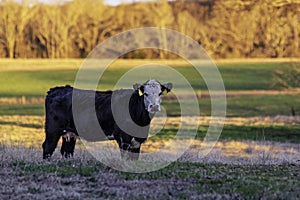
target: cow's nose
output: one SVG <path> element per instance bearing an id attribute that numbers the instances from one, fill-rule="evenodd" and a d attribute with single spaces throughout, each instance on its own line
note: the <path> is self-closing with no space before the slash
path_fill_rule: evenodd
<path id="1" fill-rule="evenodd" d="M 160 110 L 160 109 L 159 105 L 150 105 L 150 109 L 152 112 L 156 112 Z"/>

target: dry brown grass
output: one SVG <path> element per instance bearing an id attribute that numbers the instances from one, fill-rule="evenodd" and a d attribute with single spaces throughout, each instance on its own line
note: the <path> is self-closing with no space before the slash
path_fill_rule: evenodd
<path id="1" fill-rule="evenodd" d="M 44 117 L 30 116 L 0 116 L 0 199 L 110 199 L 114 198 L 139 199 L 171 199 L 175 198 L 210 199 L 242 199 L 263 197 L 267 199 L 288 199 L 292 197 L 298 198 L 299 194 L 297 187 L 299 185 L 300 143 L 292 143 L 261 141 L 218 141 L 214 147 L 206 157 L 199 159 L 198 154 L 204 143 L 200 140 L 182 140 L 176 145 L 183 146 L 193 142 L 190 147 L 176 162 L 157 172 L 138 174 L 122 173 L 104 165 L 96 160 L 79 139 L 73 158 L 67 160 L 62 158 L 57 149 L 50 161 L 43 160 L 41 145 L 44 139 L 44 133 L 43 129 Z M 141 159 L 146 163 L 157 161 L 161 163 L 168 161 L 175 155 L 170 147 L 156 157 L 147 156 L 143 153 L 153 152 L 163 147 L 170 145 L 170 140 L 147 142 L 142 145 L 142 152 Z M 102 142 L 101 146 L 94 142 L 95 150 L 107 158 L 106 164 L 116 167 L 120 165 L 132 168 L 132 164 L 120 160 L 120 155 L 115 142 Z M 226 123 L 233 124 L 245 123 L 252 124 L 263 123 L 267 124 L 274 121 L 279 124 L 287 124 L 298 123 L 300 119 L 281 116 L 261 118 L 257 117 L 249 118 L 235 118 L 227 119 Z M 184 118 L 185 123 L 195 124 L 199 118 Z M 180 122 L 179 118 L 170 118 L 169 121 L 173 127 Z M 105 145 L 109 148 L 116 147 L 114 151 L 103 153 Z M 209 117 L 200 119 L 202 124 L 209 122 Z M 264 187 L 268 183 L 268 188 Z"/>
<path id="2" fill-rule="evenodd" d="M 39 147 L 42 142 L 44 138 L 44 116 L 0 116 L 0 136 L 0 143 L 9 144 L 22 144 L 28 147 L 32 146 L 35 147 Z M 271 125 L 291 125 L 300 123 L 300 116 L 271 116 L 269 117 L 250 117 L 246 118 L 238 117 L 226 118 L 225 124 L 228 125 Z M 193 125 L 197 124 L 202 125 L 207 125 L 211 122 L 211 117 L 168 117 L 166 123 L 166 128 L 171 125 L 174 128 L 180 128 L 180 123 L 184 123 L 188 125 Z M 157 117 L 155 117 L 151 125 L 153 129 L 159 129 L 163 128 L 160 122 L 164 119 Z M 218 121 L 217 117 L 214 121 Z"/>
<path id="3" fill-rule="evenodd" d="M 64 70 L 71 69 L 78 69 L 81 64 L 83 60 L 79 59 L 13 59 L 15 60 L 7 59 L 0 59 L 0 71 L 30 71 L 51 70 L 55 70 L 66 69 Z"/>
<path id="4" fill-rule="evenodd" d="M 15 60 L 7 59 L 0 59 L 0 71 L 25 71 L 48 70 L 58 70 L 65 69 L 63 70 L 72 69 L 79 69 L 84 60 L 85 59 L 13 59 Z M 153 63 L 157 64 L 166 65 L 174 67 L 179 66 L 191 66 L 190 63 L 183 59 L 118 59 L 112 63 L 109 67 L 120 68 L 125 67 L 125 68 Z M 267 63 L 277 63 L 296 62 L 300 62 L 300 58 L 251 58 L 247 59 L 219 59 L 213 60 L 217 65 L 228 64 Z"/>
<path id="5" fill-rule="evenodd" d="M 296 199 L 299 195 L 297 188 L 299 181 L 298 167 L 300 163 L 290 162 L 291 157 L 284 156 L 280 161 L 267 152 L 262 151 L 253 158 L 232 157 L 222 155 L 221 150 L 211 153 L 205 158 L 201 160 L 194 160 L 192 153 L 186 153 L 179 161 L 157 172 L 139 174 L 121 173 L 103 165 L 93 159 L 85 149 L 78 149 L 74 158 L 67 160 L 62 159 L 56 153 L 50 161 L 42 161 L 41 156 L 41 151 L 33 148 L 1 146 L 0 157 L 1 161 L 0 180 L 0 199 L 7 199 L 124 199 L 182 199 L 254 199 L 261 197 L 268 199 Z M 241 145 L 239 143 L 232 143 L 227 146 Z M 277 145 L 275 142 L 266 145 Z M 293 149 L 290 154 L 295 154 Z"/>
<path id="6" fill-rule="evenodd" d="M 14 60 L 6 59 L 0 59 L 0 71 L 29 71 L 52 70 L 65 70 L 72 69 L 76 70 L 79 69 L 84 60 L 82 59 L 18 59 Z M 165 59 L 117 59 L 108 66 L 116 68 L 121 68 L 125 67 L 125 68 L 147 64 L 154 63 L 162 65 L 174 66 L 191 66 L 188 62 L 182 59 L 169 60 Z M 99 62 L 101 65 L 101 60 Z"/>
<path id="7" fill-rule="evenodd" d="M 21 105 L 21 104 L 23 105 L 28 104 L 26 105 L 31 104 L 43 104 L 45 102 L 45 98 L 27 98 L 24 96 L 23 96 L 19 98 L 18 97 L 6 98 L 0 98 L 0 105 Z"/>
<path id="8" fill-rule="evenodd" d="M 236 164 L 240 165 L 257 164 L 283 164 L 287 163 L 300 164 L 300 144 L 294 143 L 271 142 L 269 141 L 219 141 L 213 148 L 211 152 L 207 156 L 203 158 L 202 162 L 209 163 Z M 194 155 L 195 151 L 201 147 L 201 143 L 194 142 L 193 148 L 183 156 L 182 160 L 184 160 L 192 162 L 194 160 L 191 158 L 196 158 L 194 161 L 196 162 L 200 160 Z"/>
<path id="9" fill-rule="evenodd" d="M 204 160 L 206 162 L 239 163 L 240 159 L 248 163 L 259 163 L 267 162 L 274 163 L 278 162 L 283 163 L 283 162 L 296 163 L 300 161 L 300 144 L 296 143 L 286 143 L 263 141 L 219 141 L 214 147 L 211 152 Z M 29 149 L 29 154 L 34 154 L 30 157 L 36 159 L 41 159 L 41 145 L 44 139 L 44 130 L 43 126 L 44 122 L 44 117 L 34 116 L 1 116 L 0 121 L 1 125 L 0 130 L 1 137 L 0 142 L 3 146 L 8 147 L 14 151 L 24 147 Z M 266 125 L 270 124 L 277 125 L 288 125 L 298 123 L 300 123 L 300 117 L 276 116 L 274 117 L 261 117 L 239 118 L 227 118 L 225 124 L 238 125 Z M 142 152 L 147 153 L 156 151 L 164 147 L 167 147 L 165 152 L 162 155 L 162 159 L 169 157 L 174 149 L 169 146 L 171 141 L 170 140 L 145 142 L 142 146 Z M 183 156 L 180 160 L 192 162 L 203 161 L 198 159 L 198 152 L 203 144 L 201 140 L 182 140 L 180 145 L 185 145 L 192 143 L 191 147 Z M 192 125 L 199 122 L 199 119 L 201 125 L 207 125 L 210 121 L 211 117 L 203 117 L 199 118 L 195 117 L 183 117 L 182 122 L 179 117 L 167 118 L 167 124 L 171 124 L 174 127 L 180 127 L 180 122 Z M 76 156 L 82 156 L 85 152 L 84 147 L 80 141 L 76 149 Z M 159 123 L 161 119 L 157 117 L 153 122 L 152 128 L 157 129 L 161 128 Z M 110 156 L 119 157 L 119 152 L 117 150 Z M 107 142 L 109 146 L 117 144 L 113 142 Z M 13 157 L 15 153 L 11 152 L 9 157 Z M 23 155 L 18 153 L 14 156 L 21 156 Z M 58 150 L 55 156 L 59 156 Z M 38 155 L 35 156 L 35 152 L 39 152 Z"/>
<path id="10" fill-rule="evenodd" d="M 182 140 L 180 145 L 184 145 L 192 142 L 192 144 L 184 154 L 179 158 L 178 162 L 189 162 L 212 163 L 243 165 L 272 164 L 293 164 L 300 165 L 300 144 L 298 143 L 270 142 L 272 141 L 218 141 L 215 145 L 205 157 L 199 154 L 203 144 L 201 140 L 186 141 Z M 42 151 L 40 143 L 36 146 L 24 147 L 24 143 L 20 142 L 19 144 L 14 143 L 14 145 L 8 143 L 6 144 L 1 143 L 1 153 L 0 157 L 3 162 L 7 159 L 11 161 L 12 160 L 30 162 L 42 162 Z M 115 142 L 103 142 L 110 146 L 107 151 L 103 152 L 104 145 L 102 141 L 101 145 L 93 144 L 93 149 L 91 150 L 91 146 L 88 147 L 84 146 L 79 140 L 79 144 L 76 147 L 75 154 L 73 159 L 83 159 L 85 162 L 93 158 L 90 152 L 96 153 L 96 157 L 101 158 L 106 158 L 106 163 L 110 163 L 112 167 L 115 166 L 117 160 L 120 160 L 120 155 Z M 171 141 L 167 140 L 168 141 L 152 142 L 146 142 L 142 147 L 142 153 L 140 159 L 147 162 L 155 161 L 158 162 L 171 162 L 177 156 L 172 150 L 168 151 L 167 147 Z M 52 160 L 60 160 L 62 159 L 58 150 L 61 144 L 59 144 L 53 156 Z M 148 153 L 156 152 L 163 148 L 167 149 L 156 155 Z M 113 145 L 116 148 L 112 148 Z"/>

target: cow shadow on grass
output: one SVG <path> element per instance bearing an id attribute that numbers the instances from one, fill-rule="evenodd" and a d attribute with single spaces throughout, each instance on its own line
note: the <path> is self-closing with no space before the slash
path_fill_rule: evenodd
<path id="1" fill-rule="evenodd" d="M 39 128 L 43 128 L 43 125 L 39 124 L 26 123 L 12 122 L 0 121 L 0 125 L 6 125 L 17 126 L 25 128 L 34 128 L 38 129 Z"/>

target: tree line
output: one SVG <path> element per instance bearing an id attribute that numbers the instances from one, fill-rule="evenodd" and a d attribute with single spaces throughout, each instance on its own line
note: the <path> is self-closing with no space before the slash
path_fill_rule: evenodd
<path id="1" fill-rule="evenodd" d="M 86 57 L 93 48 L 104 40 L 116 34 L 133 28 L 148 27 L 157 27 L 173 29 L 182 32 L 197 41 L 214 58 L 238 58 L 261 57 L 300 57 L 300 0 L 289 1 L 285 0 L 207 0 L 189 1 L 179 0 L 169 2 L 165 0 L 155 2 L 124 4 L 117 6 L 108 6 L 97 0 L 76 0 L 62 4 L 31 4 L 26 1 L 19 3 L 7 0 L 1 0 L 0 5 L 0 57 L 5 58 L 81 58 Z M 169 58 L 175 56 L 158 50 L 138 50 L 124 55 L 125 58 Z"/>

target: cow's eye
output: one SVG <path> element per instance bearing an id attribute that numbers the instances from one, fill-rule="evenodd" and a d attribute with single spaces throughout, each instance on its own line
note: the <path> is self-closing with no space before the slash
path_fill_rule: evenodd
<path id="1" fill-rule="evenodd" d="M 146 96 L 148 96 L 148 94 L 146 93 L 143 94 Z"/>

